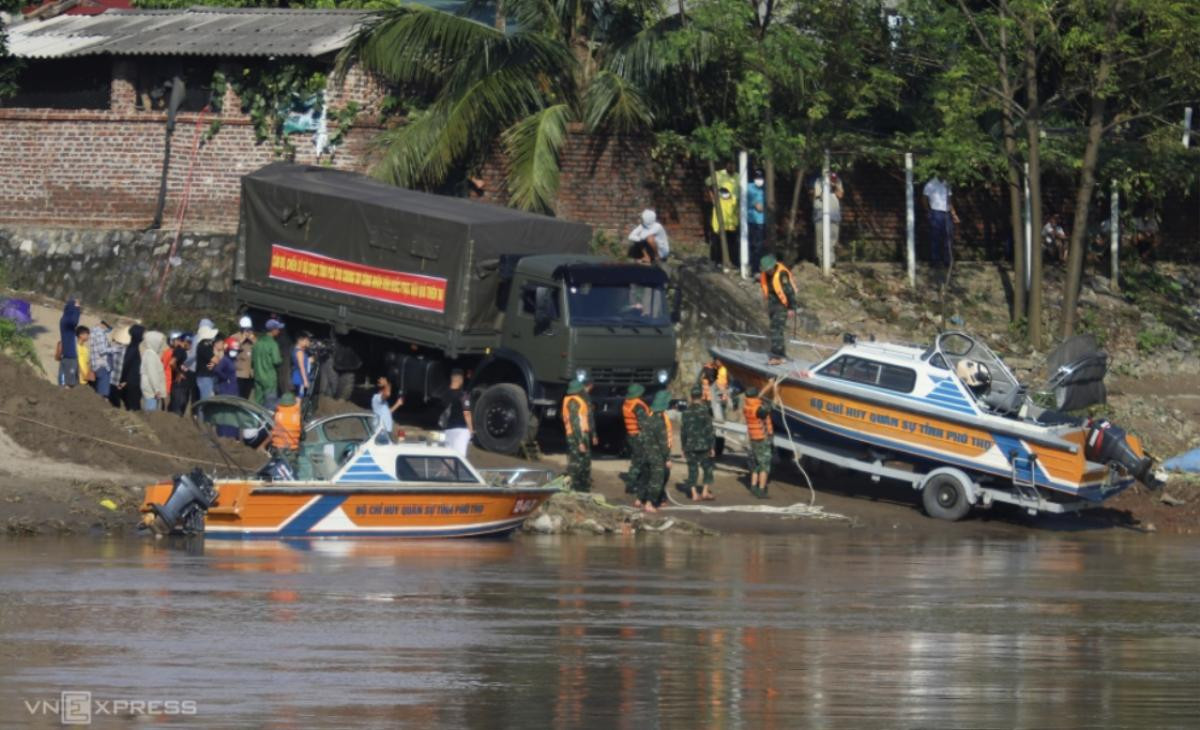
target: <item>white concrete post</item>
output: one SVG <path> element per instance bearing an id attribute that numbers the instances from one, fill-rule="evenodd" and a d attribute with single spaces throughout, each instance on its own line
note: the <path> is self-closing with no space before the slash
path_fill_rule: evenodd
<path id="1" fill-rule="evenodd" d="M 1024 198 L 1023 212 L 1025 223 L 1024 230 L 1025 262 L 1025 270 L 1018 274 L 1024 276 L 1026 291 L 1031 287 L 1032 255 L 1034 243 L 1034 235 L 1032 218 L 1031 201 L 1029 183 L 1029 166 L 1027 162 L 1024 166 L 1024 182 L 1023 186 Z M 1040 230 L 1036 233 L 1040 235 Z"/>
<path id="2" fill-rule="evenodd" d="M 827 147 L 824 153 L 822 191 L 822 271 L 824 276 L 830 276 L 832 263 L 831 216 L 830 165 L 830 154 Z"/>
<path id="3" fill-rule="evenodd" d="M 915 288 L 916 283 L 915 274 L 915 202 L 913 172 L 913 153 L 905 153 L 905 179 L 906 193 L 905 197 L 906 209 L 906 258 L 908 279 L 910 286 Z"/>
<path id="4" fill-rule="evenodd" d="M 1111 290 L 1115 291 L 1119 290 L 1119 245 L 1120 241 L 1119 222 L 1119 194 L 1116 183 L 1114 180 L 1110 197 L 1110 228 Z"/>
<path id="5" fill-rule="evenodd" d="M 1183 132 L 1182 143 L 1185 149 L 1190 147 L 1190 131 L 1192 122 L 1193 108 L 1189 106 L 1190 107 L 1185 107 L 1184 113 Z"/>
<path id="6" fill-rule="evenodd" d="M 747 204 L 748 176 L 748 155 L 747 151 L 741 151 L 738 156 L 739 172 L 739 191 L 738 195 L 739 227 L 740 272 L 743 279 L 749 279 L 750 273 Z"/>

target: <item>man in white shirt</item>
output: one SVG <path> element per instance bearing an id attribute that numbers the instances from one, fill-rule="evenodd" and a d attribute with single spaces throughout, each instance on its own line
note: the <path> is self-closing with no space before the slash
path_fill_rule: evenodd
<path id="1" fill-rule="evenodd" d="M 669 239 L 664 227 L 658 222 L 655 210 L 647 209 L 641 213 L 641 223 L 632 230 L 628 237 L 629 241 L 635 243 L 646 241 L 654 245 L 657 251 L 659 261 L 665 261 L 669 255 Z"/>
<path id="2" fill-rule="evenodd" d="M 947 183 L 935 176 L 926 183 L 923 189 L 923 200 L 928 216 L 931 234 L 931 262 L 934 267 L 946 267 L 952 262 L 951 243 L 953 235 L 952 226 L 960 222 L 953 206 L 951 189 Z"/>
<path id="3" fill-rule="evenodd" d="M 1061 262 L 1066 260 L 1067 236 L 1061 222 L 1059 214 L 1053 213 L 1049 217 L 1042 229 L 1044 252 L 1054 260 Z"/>

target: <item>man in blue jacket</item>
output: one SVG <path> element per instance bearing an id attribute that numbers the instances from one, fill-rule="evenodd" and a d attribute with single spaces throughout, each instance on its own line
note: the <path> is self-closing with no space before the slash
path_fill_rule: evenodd
<path id="1" fill-rule="evenodd" d="M 69 298 L 66 303 L 59 323 L 60 333 L 60 342 L 58 347 L 57 356 L 59 362 L 58 385 L 66 387 L 72 387 L 80 383 L 78 353 L 76 343 L 76 329 L 80 321 L 81 307 L 75 298 Z"/>

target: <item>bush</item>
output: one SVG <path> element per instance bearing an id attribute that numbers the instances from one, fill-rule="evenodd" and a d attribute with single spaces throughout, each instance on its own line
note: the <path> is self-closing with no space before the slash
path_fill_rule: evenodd
<path id="1" fill-rule="evenodd" d="M 1174 339 L 1174 334 L 1171 330 L 1161 326 L 1156 326 L 1140 331 L 1137 336 L 1137 347 L 1140 352 L 1144 354 L 1150 354 L 1172 343 Z"/>
<path id="2" fill-rule="evenodd" d="M 34 342 L 27 329 L 19 326 L 11 320 L 0 318 L 0 352 L 8 355 L 18 361 L 27 363 L 40 372 L 45 372 L 38 357 Z"/>

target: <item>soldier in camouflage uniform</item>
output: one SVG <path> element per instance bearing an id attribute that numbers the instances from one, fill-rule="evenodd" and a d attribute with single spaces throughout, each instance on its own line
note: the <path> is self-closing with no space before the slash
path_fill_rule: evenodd
<path id="1" fill-rule="evenodd" d="M 668 476 L 670 451 L 666 411 L 669 406 L 669 394 L 665 391 L 660 391 L 655 397 L 651 406 L 651 414 L 640 418 L 644 464 L 642 487 L 634 506 L 641 506 L 646 512 L 656 512 L 664 497 L 664 486 Z"/>
<path id="2" fill-rule="evenodd" d="M 794 279 L 789 269 L 781 263 L 770 253 L 761 258 L 760 263 L 761 268 L 760 283 L 762 291 L 767 303 L 770 328 L 770 354 L 769 365 L 781 365 L 787 359 L 786 346 L 786 325 L 789 316 L 793 315 L 797 304 Z"/>
<path id="3" fill-rule="evenodd" d="M 649 407 L 641 398 L 645 391 L 643 386 L 635 383 L 629 386 L 622 407 L 622 413 L 626 434 L 626 440 L 629 451 L 630 461 L 629 469 L 622 477 L 626 483 L 626 492 L 637 496 L 640 492 L 640 485 L 644 477 L 644 458 L 640 428 L 642 418 L 649 415 L 650 411 Z"/>
<path id="4" fill-rule="evenodd" d="M 567 444 L 568 467 L 567 471 L 573 491 L 591 492 L 591 452 L 593 432 L 591 428 L 590 409 L 583 384 L 577 380 L 572 380 L 568 385 L 562 408 L 562 414 Z"/>
<path id="5" fill-rule="evenodd" d="M 714 480 L 713 467 L 713 459 L 715 455 L 715 438 L 712 409 L 703 401 L 703 387 L 697 386 L 692 389 L 689 406 L 682 416 L 682 431 L 681 444 L 688 467 L 688 472 L 684 487 L 689 490 L 692 501 L 715 499 L 709 490 Z M 698 484 L 702 471 L 703 475 L 702 495 Z"/>

